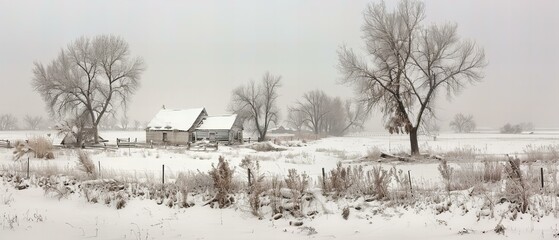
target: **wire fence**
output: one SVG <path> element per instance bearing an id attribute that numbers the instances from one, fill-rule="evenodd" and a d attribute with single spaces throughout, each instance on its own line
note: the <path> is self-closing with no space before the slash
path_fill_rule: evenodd
<path id="1" fill-rule="evenodd" d="M 168 165 L 162 164 L 159 170 L 153 169 L 123 169 L 105 168 L 100 161 L 96 161 L 96 178 L 103 179 L 111 179 L 126 182 L 138 182 L 161 183 L 162 186 L 173 183 L 180 178 L 181 174 L 202 174 L 209 177 L 209 172 L 195 171 L 191 169 L 174 169 Z M 9 165 L 0 165 L 0 174 L 5 177 L 7 173 L 20 176 L 28 179 L 32 177 L 47 176 L 58 176 L 62 175 L 73 176 L 84 175 L 74 167 L 65 166 L 32 164 L 29 158 Z M 557 174 L 558 173 L 556 164 L 551 163 L 547 168 L 541 167 L 525 169 L 523 174 L 527 183 L 533 188 L 541 192 L 557 196 L 559 184 Z M 289 177 L 289 173 L 267 172 L 254 171 L 249 168 L 233 168 L 233 175 L 236 182 L 246 187 L 250 187 L 253 180 L 261 177 L 267 181 L 284 181 Z M 438 191 L 445 188 L 443 182 L 431 182 L 421 177 L 414 176 L 414 171 L 409 170 L 403 173 L 408 176 L 406 182 L 409 188 L 410 193 L 417 191 L 427 191 L 425 190 Z M 332 169 L 327 169 L 323 167 L 318 169 L 319 174 L 307 174 L 304 172 L 298 172 L 298 174 L 305 174 L 311 186 L 324 189 L 323 190 L 327 189 L 327 182 L 332 180 Z"/>

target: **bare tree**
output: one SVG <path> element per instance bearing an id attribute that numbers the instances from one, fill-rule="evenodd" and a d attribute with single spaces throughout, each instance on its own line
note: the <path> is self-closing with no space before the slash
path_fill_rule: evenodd
<path id="1" fill-rule="evenodd" d="M 324 126 L 324 122 L 329 112 L 329 104 L 330 98 L 321 90 L 314 90 L 304 94 L 302 100 L 296 102 L 296 110 L 300 112 L 304 119 L 305 125 L 310 129 L 316 134 L 320 133 Z"/>
<path id="2" fill-rule="evenodd" d="M 322 131 L 330 135 L 338 136 L 342 135 L 345 124 L 345 113 L 344 104 L 342 100 L 338 97 L 332 98 L 328 96 L 327 99 L 327 112 L 322 123 Z"/>
<path id="3" fill-rule="evenodd" d="M 316 135 L 323 132 L 331 135 L 338 136 L 344 135 L 350 128 L 362 128 L 365 120 L 368 118 L 369 113 L 362 102 L 355 102 L 351 100 L 342 101 L 338 96 L 333 98 L 329 96 L 322 90 L 314 90 L 304 94 L 302 100 L 297 101 L 295 107 L 290 107 L 288 116 L 292 125 L 296 125 L 305 126 L 312 130 Z"/>
<path id="4" fill-rule="evenodd" d="M 465 115 L 461 113 L 459 113 L 454 116 L 454 120 L 450 122 L 450 126 L 455 132 L 462 133 L 468 133 L 474 131 L 476 127 L 476 124 L 474 120 L 473 115 L 469 114 L 470 115 Z"/>
<path id="5" fill-rule="evenodd" d="M 27 129 L 33 130 L 37 130 L 43 122 L 43 118 L 40 116 L 36 116 L 26 115 L 24 118 L 24 119 Z"/>
<path id="6" fill-rule="evenodd" d="M 139 130 L 141 127 L 141 122 L 137 120 L 134 120 L 134 130 Z"/>
<path id="7" fill-rule="evenodd" d="M 365 104 L 361 101 L 354 101 L 349 99 L 345 101 L 344 116 L 345 114 L 345 127 L 341 130 L 340 135 L 344 135 L 348 130 L 352 128 L 357 129 L 362 129 L 366 120 L 369 116 L 370 111 L 367 111 Z"/>
<path id="8" fill-rule="evenodd" d="M 128 43 L 119 37 L 108 35 L 101 35 L 93 38 L 82 37 L 70 43 L 66 48 L 61 50 L 58 56 L 46 66 L 36 61 L 33 70 L 34 75 L 33 84 L 34 89 L 39 93 L 47 104 L 49 112 L 53 117 L 63 119 L 68 116 L 74 117 L 76 112 L 84 112 L 88 114 L 94 134 L 94 142 L 99 143 L 98 128 L 99 124 L 105 116 L 114 114 L 117 108 L 126 105 L 131 95 L 138 89 L 141 74 L 144 70 L 144 64 L 142 58 L 131 58 Z"/>
<path id="9" fill-rule="evenodd" d="M 299 111 L 295 108 L 291 107 L 289 107 L 286 121 L 288 125 L 288 126 L 294 128 L 299 134 L 305 124 L 305 119 L 301 111 Z"/>
<path id="10" fill-rule="evenodd" d="M 386 123 L 385 128 L 391 133 L 406 133 L 410 135 L 411 154 L 419 154 L 417 135 L 418 129 L 424 116 L 429 115 L 434 115 L 433 103 L 438 95 L 445 92 L 449 98 L 458 93 L 467 85 L 479 81 L 483 78 L 482 72 L 486 64 L 484 51 L 473 42 L 460 39 L 457 33 L 457 25 L 448 23 L 442 25 L 432 24 L 426 26 L 421 24 L 425 17 L 425 6 L 421 2 L 402 0 L 394 11 L 387 10 L 384 3 L 370 4 L 364 12 L 364 18 L 365 22 L 362 28 L 368 59 L 358 55 L 351 49 L 344 46 L 339 49 L 339 67 L 344 76 L 342 83 L 354 86 L 356 93 L 362 100 L 367 101 L 368 109 L 377 108 L 383 113 Z"/>
<path id="11" fill-rule="evenodd" d="M 11 114 L 3 114 L 1 115 L 0 116 L 0 130 L 4 131 L 5 130 L 13 130 L 17 129 L 17 118 Z"/>
<path id="12" fill-rule="evenodd" d="M 281 87 L 281 76 L 276 76 L 268 72 L 264 74 L 261 82 L 257 85 L 254 81 L 250 81 L 247 85 L 240 86 L 233 91 L 232 98 L 229 108 L 235 113 L 242 117 L 246 123 L 250 124 L 254 128 L 258 135 L 258 141 L 264 141 L 269 127 L 271 123 L 277 123 L 279 116 L 279 111 L 276 105 L 278 94 L 277 92 L 279 87 Z"/>
<path id="13" fill-rule="evenodd" d="M 129 123 L 130 121 L 127 115 L 125 113 L 122 117 L 121 115 L 120 121 L 120 125 L 121 129 L 126 130 L 129 128 Z"/>

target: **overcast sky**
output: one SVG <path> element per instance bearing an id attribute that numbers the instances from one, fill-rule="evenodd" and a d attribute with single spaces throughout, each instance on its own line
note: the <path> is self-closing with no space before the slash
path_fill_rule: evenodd
<path id="1" fill-rule="evenodd" d="M 27 113 L 46 116 L 45 105 L 39 96 L 31 87 L 33 61 L 46 63 L 56 57 L 61 48 L 81 36 L 93 36 L 99 34 L 113 34 L 121 36 L 129 42 L 133 56 L 142 56 L 148 67 L 142 77 L 140 90 L 134 95 L 128 112 L 131 119 L 147 121 L 164 105 L 170 108 L 186 108 L 204 106 L 210 115 L 226 113 L 232 89 L 252 79 L 257 80 L 267 71 L 284 77 L 279 102 L 282 109 L 307 91 L 320 88 L 329 94 L 346 98 L 352 95 L 351 87 L 336 84 L 341 76 L 336 67 L 338 61 L 336 51 L 340 45 L 345 44 L 357 50 L 363 50 L 360 28 L 363 22 L 362 13 L 369 1 L 354 0 L 325 1 L 287 0 L 269 1 L 26 1 L 0 1 L 0 113 L 11 113 L 21 118 Z M 427 22 L 457 22 L 460 36 L 474 40 L 485 49 L 489 63 L 483 82 L 468 88 L 449 102 L 443 97 L 437 103 L 441 126 L 446 127 L 453 114 L 461 112 L 475 115 L 479 127 L 499 127 L 508 121 L 513 122 L 531 121 L 538 127 L 559 127 L 559 1 L 504 1 L 470 0 L 436 1 L 426 1 Z M 375 130 L 382 129 L 380 119 L 376 113 L 367 128 Z"/>

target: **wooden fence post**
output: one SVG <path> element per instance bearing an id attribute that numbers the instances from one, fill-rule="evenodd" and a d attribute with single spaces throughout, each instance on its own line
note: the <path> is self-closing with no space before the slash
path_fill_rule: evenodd
<path id="1" fill-rule="evenodd" d="M 408 170 L 408 174 L 409 182 L 410 191 L 413 195 L 413 191 L 411 178 L 411 174 L 410 171 L 412 170 Z"/>
<path id="2" fill-rule="evenodd" d="M 164 188 L 165 180 L 165 166 L 163 163 L 162 168 L 162 189 Z"/>
<path id="3" fill-rule="evenodd" d="M 30 165 L 30 159 L 28 156 L 27 167 L 27 178 L 29 179 Z"/>
<path id="4" fill-rule="evenodd" d="M 326 177 L 325 174 L 325 170 L 326 169 L 322 168 L 322 178 L 323 192 L 325 188 L 326 190 L 326 185 L 325 181 Z"/>
<path id="5" fill-rule="evenodd" d="M 101 179 L 101 168 L 100 161 L 98 161 L 98 173 Z"/>
<path id="6" fill-rule="evenodd" d="M 541 179 L 541 188 L 543 191 L 544 187 L 544 180 L 543 167 L 539 169 L 542 171 L 540 171 Z"/>
<path id="7" fill-rule="evenodd" d="M 249 188 L 250 188 L 252 184 L 251 181 L 251 169 L 250 168 L 246 169 L 248 170 L 248 182 Z"/>

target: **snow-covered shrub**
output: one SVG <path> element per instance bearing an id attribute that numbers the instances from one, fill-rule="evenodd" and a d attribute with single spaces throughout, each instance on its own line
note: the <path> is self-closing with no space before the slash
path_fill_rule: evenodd
<path id="1" fill-rule="evenodd" d="M 89 176 L 95 176 L 97 173 L 95 165 L 90 156 L 88 152 L 80 150 L 78 150 L 78 169 L 83 172 L 87 174 Z"/>
<path id="2" fill-rule="evenodd" d="M 445 190 L 449 192 L 454 189 L 451 188 L 453 173 L 454 169 L 450 167 L 445 159 L 442 159 L 439 164 L 438 169 L 440 173 L 442 178 L 445 185 Z"/>
<path id="3" fill-rule="evenodd" d="M 30 138 L 28 142 L 29 146 L 32 150 L 34 153 L 35 158 L 46 159 L 54 159 L 54 155 L 53 152 L 54 148 L 52 144 L 51 140 L 46 137 L 42 136 L 35 136 L 31 138 Z"/>
<path id="4" fill-rule="evenodd" d="M 281 208 L 280 210 L 282 196 L 281 195 L 281 190 L 283 187 L 283 181 L 278 178 L 278 176 L 273 176 L 271 180 L 271 192 L 270 197 L 271 195 L 270 202 L 270 206 L 272 209 L 272 215 L 276 214 L 281 213 Z"/>
<path id="5" fill-rule="evenodd" d="M 524 177 L 520 168 L 520 160 L 516 157 L 509 157 L 505 170 L 507 177 L 506 185 L 505 187 L 507 196 L 510 201 L 518 204 L 518 210 L 523 213 L 526 213 L 528 209 L 530 204 L 529 199 L 532 194 L 531 190 L 526 182 Z"/>
<path id="6" fill-rule="evenodd" d="M 347 181 L 348 189 L 348 193 L 352 195 L 362 196 L 363 195 L 374 195 L 373 180 L 371 171 L 364 171 L 363 166 L 359 166 L 347 167 L 346 172 L 348 176 L 348 183 Z"/>
<path id="7" fill-rule="evenodd" d="M 293 205 L 293 210 L 292 214 L 296 216 L 298 215 L 302 215 L 302 197 L 304 193 L 305 193 L 309 186 L 309 179 L 307 173 L 298 174 L 296 169 L 288 169 L 288 176 L 285 180 L 286 186 L 290 189 L 294 206 Z"/>
<path id="8" fill-rule="evenodd" d="M 327 186 L 327 190 L 330 191 L 335 191 L 336 195 L 336 196 L 340 196 L 345 195 L 348 189 L 351 185 L 350 175 L 349 177 L 348 171 L 352 171 L 348 168 L 347 169 L 343 167 L 342 168 L 342 163 L 338 161 L 336 168 L 330 171 L 330 173 L 328 177 L 327 178 L 328 180 L 326 184 Z"/>
<path id="9" fill-rule="evenodd" d="M 260 168 L 259 161 L 252 161 L 251 156 L 245 156 L 241 161 L 240 167 L 246 169 L 250 171 L 249 180 L 250 178 L 249 189 L 249 201 L 252 213 L 254 215 L 261 218 L 260 209 L 260 195 L 265 191 L 264 186 L 264 176 L 260 172 Z"/>
<path id="10" fill-rule="evenodd" d="M 250 177 L 251 181 L 251 185 L 249 186 L 250 192 L 249 201 L 252 212 L 253 215 L 259 217 L 261 216 L 260 211 L 260 204 L 261 206 L 260 196 L 265 190 L 264 183 L 263 185 L 264 176 L 260 174 L 260 166 L 258 161 L 257 161 L 248 169 L 251 169 L 251 173 Z"/>
<path id="11" fill-rule="evenodd" d="M 389 192 L 388 188 L 391 181 L 391 174 L 380 166 L 376 166 L 372 168 L 371 172 L 373 181 L 374 191 L 377 198 L 378 199 L 385 199 L 389 197 Z"/>
<path id="12" fill-rule="evenodd" d="M 223 208 L 228 206 L 232 203 L 228 195 L 231 193 L 233 186 L 233 174 L 234 170 L 229 167 L 229 162 L 225 160 L 223 156 L 219 156 L 219 161 L 217 167 L 212 164 L 212 168 L 209 172 L 209 174 L 212 178 L 214 185 L 214 187 L 217 192 L 215 199 L 218 203 L 220 208 Z"/>

